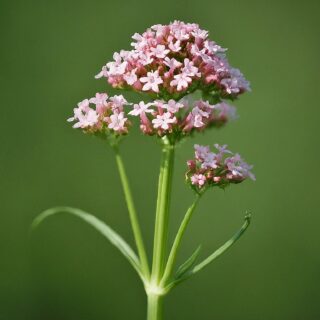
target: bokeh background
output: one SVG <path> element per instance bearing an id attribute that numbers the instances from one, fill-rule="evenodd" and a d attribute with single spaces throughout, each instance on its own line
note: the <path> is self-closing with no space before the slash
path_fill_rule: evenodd
<path id="1" fill-rule="evenodd" d="M 205 0 L 127 1 L 94 0 L 88 1 L 0 0 L 0 28 L 1 40 L 0 63 L 1 112 L 0 139 L 0 191 L 1 199 L 0 234 L 0 320 L 97 320 L 144 319 L 146 303 L 142 285 L 123 257 L 103 238 L 88 226 L 72 217 L 61 215 L 49 220 L 29 238 L 28 231 L 32 219 L 42 210 L 55 205 L 68 205 L 85 209 L 107 222 L 133 243 L 123 196 L 111 150 L 100 141 L 72 129 L 66 121 L 78 101 L 104 90 L 116 94 L 103 80 L 95 80 L 94 76 L 115 51 L 129 48 L 131 35 L 157 23 L 167 23 L 175 19 L 199 23 L 201 27 L 210 31 L 211 38 L 229 49 L 229 59 L 233 65 L 240 68 L 251 82 L 253 91 L 236 102 L 241 119 L 220 130 L 207 132 L 183 144 L 177 153 L 171 220 L 171 238 L 192 198 L 192 193 L 184 184 L 185 161 L 192 155 L 192 146 L 195 142 L 204 144 L 225 143 L 255 165 L 256 182 L 246 182 L 223 191 L 216 190 L 206 195 L 197 212 L 186 237 L 180 259 L 186 258 L 201 242 L 203 257 L 219 246 L 241 225 L 246 209 L 253 211 L 253 222 L 248 232 L 235 247 L 203 272 L 174 290 L 166 299 L 165 310 L 166 319 L 272 320 L 315 320 L 320 318 L 319 293 L 320 268 L 319 213 L 319 110 L 318 102 L 320 59 L 319 22 L 320 2 L 316 0 L 294 1 Z M 144 137 L 136 130 L 123 143 L 123 152 L 149 251 L 151 252 L 156 189 L 160 151 L 153 138 Z"/>

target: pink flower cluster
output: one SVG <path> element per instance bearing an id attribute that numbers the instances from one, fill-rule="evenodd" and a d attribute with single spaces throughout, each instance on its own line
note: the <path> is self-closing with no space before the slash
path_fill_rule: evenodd
<path id="1" fill-rule="evenodd" d="M 130 88 L 134 90 L 157 94 L 158 98 L 167 99 L 174 96 L 175 100 L 198 89 L 208 92 L 213 92 L 221 98 L 235 98 L 240 94 L 250 89 L 249 84 L 238 69 L 231 67 L 225 55 L 226 50 L 214 42 L 208 39 L 208 31 L 203 30 L 196 24 L 185 23 L 180 21 L 175 21 L 167 25 L 155 25 L 148 29 L 141 35 L 137 33 L 132 37 L 135 41 L 131 44 L 134 48 L 129 51 L 122 50 L 113 54 L 114 61 L 108 62 L 96 76 L 96 78 L 106 77 L 112 86 L 118 88 Z"/>
<path id="2" fill-rule="evenodd" d="M 140 127 L 143 133 L 149 135 L 157 135 L 161 136 L 170 134 L 174 134 L 177 138 L 195 131 L 201 131 L 209 127 L 215 126 L 219 127 L 229 120 L 235 118 L 235 107 L 229 105 L 223 102 L 215 105 L 212 105 L 207 101 L 198 100 L 190 104 L 185 98 L 177 102 L 171 98 L 169 101 L 159 100 L 145 104 L 142 100 L 139 104 L 135 104 L 133 110 L 129 111 L 129 115 L 138 116 L 140 117 Z"/>
<path id="3" fill-rule="evenodd" d="M 126 134 L 130 125 L 130 121 L 125 117 L 124 106 L 129 104 L 122 95 L 117 95 L 110 97 L 105 93 L 96 93 L 95 97 L 79 102 L 77 108 L 74 108 L 74 116 L 68 119 L 69 122 L 75 122 L 72 128 L 82 128 L 85 132 L 96 133 L 106 132 L 104 133 L 112 132 L 118 135 Z"/>
<path id="4" fill-rule="evenodd" d="M 200 190 L 210 186 L 218 186 L 223 188 L 232 183 L 238 183 L 248 178 L 255 180 L 255 177 L 251 171 L 252 166 L 243 161 L 243 160 L 239 154 L 234 154 L 229 150 L 227 149 L 227 145 L 221 146 L 215 143 L 216 152 L 212 152 L 208 146 L 195 145 L 195 159 L 187 161 L 188 169 L 186 176 L 187 180 L 195 190 Z"/>

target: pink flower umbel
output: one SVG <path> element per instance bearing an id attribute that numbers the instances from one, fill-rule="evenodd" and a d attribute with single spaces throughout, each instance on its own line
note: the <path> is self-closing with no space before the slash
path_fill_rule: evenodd
<path id="1" fill-rule="evenodd" d="M 118 135 L 127 134 L 130 123 L 125 116 L 124 106 L 129 104 L 122 95 L 110 97 L 105 93 L 96 93 L 95 97 L 88 99 L 86 99 L 79 103 L 77 108 L 74 109 L 74 116 L 68 119 L 69 122 L 77 121 L 73 126 L 75 128 L 81 128 L 84 132 L 102 135 L 108 135 L 112 133 Z"/>
<path id="2" fill-rule="evenodd" d="M 226 50 L 214 42 L 208 39 L 208 31 L 200 29 L 198 25 L 179 21 L 175 21 L 167 25 L 154 25 L 141 34 L 135 33 L 133 37 L 132 50 L 127 51 L 123 50 L 113 55 L 114 61 L 108 62 L 102 69 L 97 78 L 105 77 L 111 85 L 118 88 L 129 87 L 137 91 L 146 91 L 150 93 L 157 93 L 161 99 L 170 94 L 175 94 L 178 98 L 198 89 L 225 98 L 235 98 L 242 93 L 250 90 L 249 84 L 238 69 L 231 67 L 226 57 Z"/>
<path id="3" fill-rule="evenodd" d="M 220 127 L 229 121 L 235 119 L 235 108 L 224 102 L 212 105 L 207 101 L 200 100 L 190 103 L 185 99 L 178 101 L 171 99 L 169 101 L 161 100 L 156 100 L 152 102 L 146 103 L 142 101 L 134 105 L 134 109 L 129 112 L 129 115 L 136 116 L 140 116 L 141 124 L 147 121 L 154 124 L 153 129 L 144 130 L 144 126 L 141 126 L 143 133 L 149 135 L 157 135 L 161 136 L 173 134 L 175 135 L 175 139 L 178 140 L 196 131 L 201 131 L 211 127 Z M 164 120 L 168 125 L 160 125 Z M 161 127 L 161 131 L 157 129 Z"/>
<path id="4" fill-rule="evenodd" d="M 251 171 L 252 166 L 247 164 L 238 154 L 233 155 L 231 151 L 227 149 L 227 145 L 221 146 L 215 143 L 215 152 L 211 152 L 209 146 L 194 145 L 195 153 L 195 158 L 187 162 L 188 168 L 186 175 L 187 182 L 197 191 L 205 187 L 209 187 L 216 186 L 224 188 L 231 183 L 238 183 L 243 181 L 248 178 L 255 181 L 255 177 Z"/>

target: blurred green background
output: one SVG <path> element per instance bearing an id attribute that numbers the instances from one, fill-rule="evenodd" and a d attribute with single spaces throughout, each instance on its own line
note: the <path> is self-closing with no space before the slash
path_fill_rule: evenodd
<path id="1" fill-rule="evenodd" d="M 179 260 L 188 256 L 198 244 L 203 243 L 203 256 L 207 255 L 230 236 L 242 223 L 245 211 L 249 209 L 255 214 L 249 231 L 233 249 L 203 272 L 174 290 L 166 299 L 165 311 L 166 319 L 272 320 L 320 320 L 319 291 L 320 270 L 319 211 L 319 108 L 317 96 L 320 70 L 319 1 L 236 1 L 199 0 L 195 1 L 109 1 L 103 0 L 81 1 L 0 0 L 1 65 L 0 80 L 2 112 L 0 130 L 0 180 L 1 208 L 0 237 L 0 320 L 101 320 L 144 319 L 146 303 L 142 285 L 123 257 L 96 232 L 77 219 L 64 215 L 50 219 L 30 238 L 27 233 L 31 220 L 42 210 L 55 205 L 68 205 L 85 209 L 107 222 L 133 243 L 123 196 L 111 150 L 100 141 L 72 129 L 66 121 L 78 101 L 104 90 L 115 93 L 103 80 L 94 80 L 94 76 L 116 50 L 129 48 L 131 35 L 157 23 L 167 23 L 175 19 L 199 23 L 201 27 L 210 31 L 210 37 L 229 50 L 229 59 L 233 65 L 240 68 L 251 82 L 253 93 L 244 95 L 237 103 L 240 119 L 221 130 L 208 132 L 184 143 L 177 153 L 171 220 L 171 237 L 191 200 L 192 193 L 184 184 L 185 161 L 191 156 L 193 143 L 228 143 L 231 149 L 240 152 L 248 162 L 255 165 L 256 183 L 246 182 L 223 191 L 215 190 L 205 196 L 188 231 Z M 123 144 L 123 152 L 140 215 L 149 252 L 152 246 L 154 210 L 160 151 L 153 138 L 143 137 L 136 129 Z"/>

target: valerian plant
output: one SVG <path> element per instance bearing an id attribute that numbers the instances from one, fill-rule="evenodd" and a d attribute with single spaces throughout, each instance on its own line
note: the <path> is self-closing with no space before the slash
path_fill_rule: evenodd
<path id="1" fill-rule="evenodd" d="M 197 205 L 204 194 L 215 187 L 224 188 L 232 184 L 240 183 L 248 178 L 255 180 L 249 165 L 238 154 L 234 154 L 224 145 L 215 144 L 212 151 L 209 146 L 194 145 L 194 158 L 188 161 L 185 177 L 186 181 L 194 191 L 194 200 L 184 216 L 168 255 L 167 252 L 167 238 L 175 148 L 180 141 L 212 127 L 221 127 L 231 120 L 236 118 L 236 108 L 226 102 L 236 100 L 240 94 L 250 90 L 249 84 L 238 69 L 231 67 L 226 57 L 226 50 L 208 38 L 208 32 L 200 29 L 198 25 L 176 21 L 167 25 L 154 25 L 142 34 L 133 34 L 132 50 L 128 51 L 123 50 L 113 55 L 113 61 L 107 63 L 95 78 L 105 78 L 112 87 L 146 94 L 147 99 L 136 104 L 130 103 L 121 95 L 110 96 L 106 93 L 97 93 L 94 97 L 81 101 L 74 110 L 74 115 L 67 121 L 74 122 L 73 127 L 106 140 L 113 149 L 122 184 L 136 246 L 137 253 L 112 229 L 94 216 L 79 209 L 67 207 L 53 208 L 45 211 L 35 219 L 33 226 L 36 226 L 46 218 L 57 213 L 64 212 L 77 216 L 95 228 L 121 251 L 141 278 L 148 300 L 147 320 L 162 320 L 163 298 L 172 288 L 197 273 L 222 254 L 236 242 L 249 226 L 251 215 L 246 215 L 244 224 L 236 234 L 217 250 L 202 261 L 198 263 L 200 247 L 177 269 L 176 260 L 183 236 Z M 149 264 L 141 229 L 120 150 L 121 142 L 129 132 L 132 125 L 129 117 L 139 117 L 141 131 L 144 135 L 153 136 L 159 141 L 162 149 L 162 158 L 158 186 L 152 264 Z M 197 100 L 193 97 L 201 95 L 202 99 Z"/>

